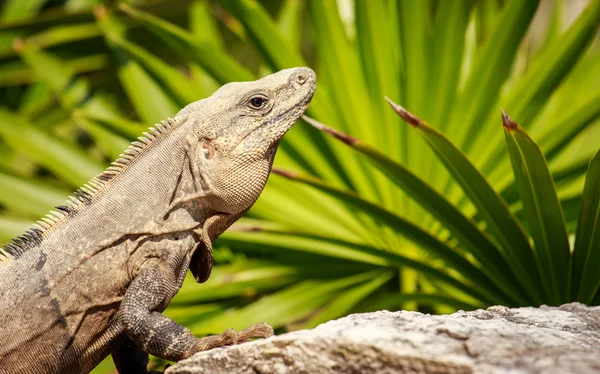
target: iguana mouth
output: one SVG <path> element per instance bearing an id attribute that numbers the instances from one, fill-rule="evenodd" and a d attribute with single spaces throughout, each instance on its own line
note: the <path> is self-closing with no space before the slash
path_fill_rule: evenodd
<path id="1" fill-rule="evenodd" d="M 275 117 L 268 120 L 262 123 L 250 131 L 245 135 L 235 144 L 234 149 L 236 149 L 240 144 L 244 142 L 244 140 L 258 130 L 266 126 L 268 126 L 278 122 L 281 120 L 285 121 L 290 117 L 289 115 L 292 111 L 299 109 L 296 107 L 292 107 L 281 113 Z M 305 108 L 310 101 L 313 95 L 309 95 L 307 99 L 300 104 Z"/>

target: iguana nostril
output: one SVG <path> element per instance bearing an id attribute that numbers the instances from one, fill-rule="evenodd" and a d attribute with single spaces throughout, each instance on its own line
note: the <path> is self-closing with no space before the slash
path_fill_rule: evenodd
<path id="1" fill-rule="evenodd" d="M 298 74 L 296 78 L 298 83 L 302 85 L 303 84 L 305 83 L 307 79 L 306 75 L 302 74 Z"/>

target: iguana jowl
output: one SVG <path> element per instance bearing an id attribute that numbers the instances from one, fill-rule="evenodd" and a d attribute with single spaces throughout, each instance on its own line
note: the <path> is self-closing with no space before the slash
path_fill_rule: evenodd
<path id="1" fill-rule="evenodd" d="M 0 250 L 0 373 L 87 373 L 110 353 L 121 373 L 145 373 L 149 353 L 170 360 L 181 360 L 199 351 L 236 342 L 236 334 L 232 331 L 199 340 L 186 329 L 161 314 L 179 289 L 189 267 L 198 282 L 204 282 L 210 274 L 212 265 L 212 243 L 221 233 L 250 208 L 264 188 L 280 140 L 307 107 L 315 90 L 316 76 L 310 68 L 295 68 L 281 71 L 253 82 L 228 83 L 208 98 L 188 105 L 174 117 L 146 133 L 102 174 L 80 189 L 66 207 L 60 207 L 28 232 Z M 237 335 L 237 341 L 272 335 L 272 330 L 266 323 L 250 327 Z"/>

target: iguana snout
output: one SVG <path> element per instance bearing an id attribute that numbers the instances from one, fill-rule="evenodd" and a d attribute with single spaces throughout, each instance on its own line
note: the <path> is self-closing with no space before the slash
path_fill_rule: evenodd
<path id="1" fill-rule="evenodd" d="M 261 79 L 248 85 L 247 94 L 242 96 L 240 102 L 250 109 L 245 118 L 240 121 L 253 123 L 242 134 L 232 153 L 243 158 L 253 157 L 272 157 L 272 153 L 284 134 L 289 130 L 299 117 L 306 109 L 311 100 L 316 88 L 316 75 L 312 69 L 304 67 L 287 69 Z"/>

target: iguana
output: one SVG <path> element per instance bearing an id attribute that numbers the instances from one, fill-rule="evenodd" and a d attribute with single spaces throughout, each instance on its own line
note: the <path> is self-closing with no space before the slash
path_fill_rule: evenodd
<path id="1" fill-rule="evenodd" d="M 134 143 L 103 173 L 78 190 L 65 206 L 60 206 L 26 233 L 0 249 L 0 373 L 87 373 L 110 353 L 120 373 L 146 373 L 148 353 L 168 360 L 177 361 L 200 351 L 274 334 L 268 324 L 254 325 L 239 333 L 229 330 L 220 335 L 197 338 L 187 329 L 161 314 L 181 286 L 188 267 L 198 283 L 206 281 L 212 269 L 212 242 L 251 207 L 265 186 L 280 140 L 309 105 L 316 87 L 316 75 L 311 69 L 303 67 L 283 70 L 253 82 L 228 83 L 210 97 L 187 105 L 174 118 L 157 125 Z"/>

